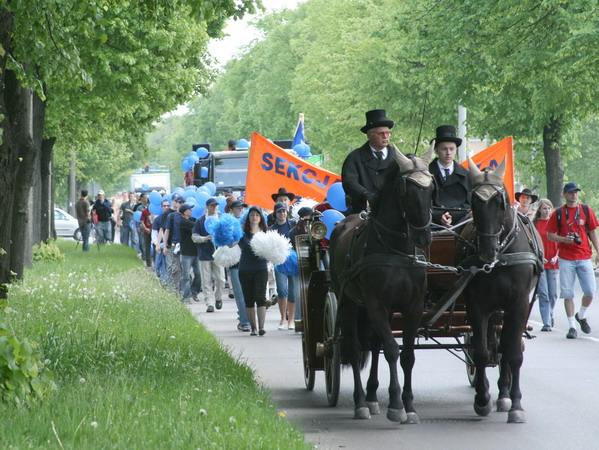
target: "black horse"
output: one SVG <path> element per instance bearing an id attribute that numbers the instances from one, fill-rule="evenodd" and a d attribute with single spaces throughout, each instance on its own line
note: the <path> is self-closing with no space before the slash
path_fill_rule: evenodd
<path id="1" fill-rule="evenodd" d="M 499 342 L 500 364 L 500 376 L 498 382 L 499 394 L 497 404 L 497 411 L 509 411 L 508 423 L 525 422 L 524 410 L 521 405 L 520 371 L 523 360 L 523 336 L 530 310 L 529 295 L 537 283 L 542 267 L 542 244 L 535 228 L 526 217 L 518 214 L 516 208 L 511 207 L 503 181 L 505 161 L 494 171 L 489 169 L 479 170 L 473 162 L 469 159 L 469 175 L 472 186 L 472 209 L 474 226 L 462 234 L 470 243 L 457 251 L 463 267 L 479 267 L 479 271 L 470 281 L 464 292 L 468 321 L 472 327 L 473 358 L 476 368 L 474 409 L 478 415 L 485 416 L 491 411 L 492 405 L 485 370 L 489 360 L 489 336 L 494 336 L 495 317 L 502 311 L 503 321 Z"/>
<path id="2" fill-rule="evenodd" d="M 428 168 L 432 147 L 422 158 L 404 155 L 393 147 L 391 153 L 397 163 L 389 167 L 382 189 L 370 215 L 350 215 L 334 228 L 330 242 L 330 271 L 332 288 L 339 300 L 336 333 L 340 339 L 342 364 L 351 364 L 354 378 L 355 419 L 366 419 L 379 412 L 376 391 L 378 387 L 377 368 L 381 344 L 390 369 L 389 404 L 387 416 L 390 421 L 418 422 L 413 405 L 411 374 L 414 363 L 414 340 L 422 317 L 426 283 L 426 269 L 415 263 L 415 247 L 425 248 L 431 241 L 430 225 L 434 184 Z M 405 378 L 403 395 L 398 381 L 397 366 L 399 347 L 392 334 L 391 323 L 393 312 L 401 311 L 403 318 L 403 349 L 401 353 L 401 363 Z M 360 377 L 360 370 L 364 367 L 369 350 L 372 350 L 372 368 L 365 396 Z"/>

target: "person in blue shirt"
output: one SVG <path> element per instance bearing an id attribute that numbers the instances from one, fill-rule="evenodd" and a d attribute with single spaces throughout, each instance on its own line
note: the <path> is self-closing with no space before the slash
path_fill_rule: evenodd
<path id="1" fill-rule="evenodd" d="M 289 329 L 294 330 L 295 298 L 294 280 L 293 276 L 283 274 L 275 270 L 275 277 L 277 293 L 277 301 L 281 317 L 278 329 L 283 330 Z M 279 202 L 274 205 L 274 212 L 275 220 L 274 224 L 270 226 L 270 230 L 276 231 L 283 236 L 288 238 L 291 230 L 296 223 L 288 218 L 288 209 L 285 203 Z"/>

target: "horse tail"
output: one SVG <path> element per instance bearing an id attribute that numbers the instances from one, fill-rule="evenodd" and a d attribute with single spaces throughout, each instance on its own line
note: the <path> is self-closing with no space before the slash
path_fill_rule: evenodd
<path id="1" fill-rule="evenodd" d="M 337 316 L 341 330 L 340 351 L 341 364 L 346 366 L 351 364 L 353 360 L 359 360 L 360 369 L 364 368 L 368 360 L 370 346 L 369 342 L 371 332 L 369 331 L 371 328 L 367 316 L 366 310 L 347 298 L 338 302 L 338 311 Z"/>

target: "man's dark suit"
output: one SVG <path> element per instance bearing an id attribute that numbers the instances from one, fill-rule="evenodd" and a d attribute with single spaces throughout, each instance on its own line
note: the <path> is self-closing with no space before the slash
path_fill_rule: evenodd
<path id="1" fill-rule="evenodd" d="M 438 187 L 433 206 L 451 208 L 463 208 L 469 210 L 470 206 L 468 195 L 471 189 L 467 170 L 454 161 L 453 166 L 453 172 L 446 181 L 437 162 L 438 158 L 435 158 L 429 165 L 429 172 L 435 177 Z M 468 212 L 466 211 L 449 211 L 452 217 L 452 224 L 456 224 L 461 221 Z M 433 222 L 441 225 L 441 217 L 445 211 L 437 209 L 433 210 Z"/>
<path id="2" fill-rule="evenodd" d="M 358 213 L 366 208 L 366 201 L 372 204 L 383 184 L 384 180 L 384 172 L 393 164 L 391 153 L 387 147 L 387 159 L 379 161 L 373 154 L 368 142 L 361 147 L 352 151 L 346 158 L 342 168 L 342 182 L 345 193 L 351 197 L 352 206 L 349 213 Z"/>

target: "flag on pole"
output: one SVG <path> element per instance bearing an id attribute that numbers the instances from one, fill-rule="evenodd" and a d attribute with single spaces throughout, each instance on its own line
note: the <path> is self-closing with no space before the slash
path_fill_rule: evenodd
<path id="1" fill-rule="evenodd" d="M 301 144 L 306 142 L 304 134 L 304 114 L 300 112 L 299 116 L 299 120 L 294 135 L 291 148 L 294 148 L 296 145 Z"/>

